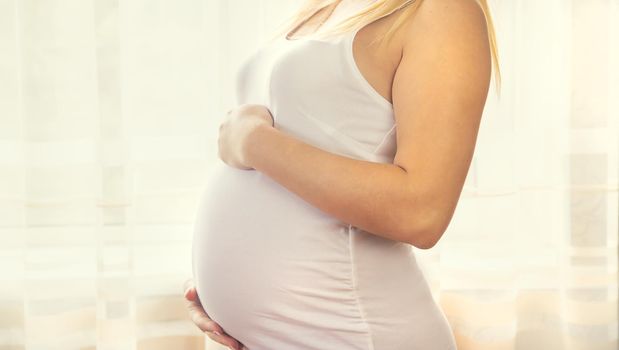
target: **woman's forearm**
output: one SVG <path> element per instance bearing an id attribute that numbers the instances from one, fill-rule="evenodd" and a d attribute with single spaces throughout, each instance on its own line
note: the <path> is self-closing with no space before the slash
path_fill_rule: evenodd
<path id="1" fill-rule="evenodd" d="M 245 146 L 244 152 L 247 163 L 253 168 L 263 173 L 319 209 L 347 223 L 382 237 L 412 244 L 423 249 L 431 238 L 434 220 L 433 215 L 422 203 L 419 192 L 412 186 L 406 171 L 397 165 L 378 163 L 354 159 L 331 153 L 306 143 L 267 125 L 261 125 L 249 134 Z"/>

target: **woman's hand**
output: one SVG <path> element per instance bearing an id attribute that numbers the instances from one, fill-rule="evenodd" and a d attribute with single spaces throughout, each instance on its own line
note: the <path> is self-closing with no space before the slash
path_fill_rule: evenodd
<path id="1" fill-rule="evenodd" d="M 187 305 L 192 322 L 205 333 L 206 333 L 209 338 L 216 342 L 229 347 L 230 349 L 237 350 L 245 349 L 242 343 L 225 333 L 219 324 L 213 321 L 204 310 L 199 299 L 192 280 L 191 279 L 187 281 L 186 280 L 184 288 L 185 290 L 184 295 L 187 301 L 186 305 Z"/>
<path id="2" fill-rule="evenodd" d="M 246 156 L 247 142 L 247 137 L 257 126 L 264 125 L 274 126 L 274 120 L 270 112 L 265 106 L 254 104 L 244 104 L 228 111 L 226 118 L 219 128 L 219 133 L 218 144 L 219 148 L 218 155 L 225 163 L 236 168 L 247 170 L 254 169 L 247 163 Z"/>

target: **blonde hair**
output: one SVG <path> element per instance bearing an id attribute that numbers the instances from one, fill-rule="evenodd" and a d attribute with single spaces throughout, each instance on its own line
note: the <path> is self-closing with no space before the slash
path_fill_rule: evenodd
<path id="1" fill-rule="evenodd" d="M 317 32 L 310 37 L 321 38 L 350 31 L 356 28 L 361 27 L 403 8 L 402 12 L 387 31 L 383 37 L 378 38 L 382 43 L 391 39 L 398 28 L 405 22 L 407 18 L 413 14 L 423 0 L 376 0 L 375 2 L 358 12 L 338 23 L 330 29 L 324 30 L 320 34 L 320 27 Z M 296 13 L 283 24 L 281 29 L 277 31 L 273 39 L 283 35 L 287 35 L 291 31 L 299 29 L 298 27 L 325 8 L 339 3 L 342 0 L 308 0 Z M 500 94 L 501 77 L 495 31 L 491 14 L 486 0 L 476 0 L 483 11 L 485 17 L 488 30 L 488 36 L 497 94 Z"/>

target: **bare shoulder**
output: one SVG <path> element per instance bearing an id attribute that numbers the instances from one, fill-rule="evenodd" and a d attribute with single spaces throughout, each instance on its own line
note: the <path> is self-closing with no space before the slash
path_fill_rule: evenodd
<path id="1" fill-rule="evenodd" d="M 477 0 L 422 0 L 418 8 L 415 16 L 417 20 L 411 21 L 411 24 L 416 23 L 416 24 L 425 26 L 433 24 L 437 27 L 449 30 L 485 30 L 486 23 L 483 10 Z"/>
<path id="2" fill-rule="evenodd" d="M 470 97 L 478 100 L 485 99 L 492 69 L 492 57 L 487 24 L 484 12 L 480 4 L 475 0 L 422 0 L 415 13 L 407 19 L 402 29 L 400 42 L 402 53 L 398 69 L 400 77 L 414 79 L 420 83 L 429 84 L 433 81 L 440 79 L 445 83 L 443 87 L 451 82 L 455 85 L 462 85 L 469 93 L 462 93 L 462 97 Z M 477 96 L 472 96 L 472 92 L 477 92 Z"/>
<path id="3" fill-rule="evenodd" d="M 488 30 L 484 13 L 482 8 L 476 0 L 422 0 L 414 15 L 406 24 L 404 28 L 403 39 L 402 43 L 403 51 L 408 46 L 414 46 L 417 44 L 425 44 L 429 41 L 433 41 L 434 45 L 444 41 L 459 41 L 464 40 L 475 45 L 488 45 Z"/>

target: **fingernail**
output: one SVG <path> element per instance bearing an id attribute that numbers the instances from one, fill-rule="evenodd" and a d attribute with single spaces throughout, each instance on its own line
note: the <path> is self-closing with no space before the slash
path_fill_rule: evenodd
<path id="1" fill-rule="evenodd" d="M 220 335 L 222 334 L 217 331 L 212 332 L 218 336 L 222 336 Z"/>

